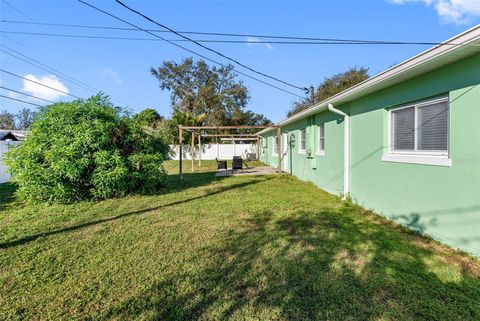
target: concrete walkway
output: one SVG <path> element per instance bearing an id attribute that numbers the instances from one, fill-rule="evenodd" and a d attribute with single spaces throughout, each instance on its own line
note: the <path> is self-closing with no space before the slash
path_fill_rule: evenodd
<path id="1" fill-rule="evenodd" d="M 242 170 L 236 170 L 233 174 L 231 169 L 223 170 L 218 171 L 215 176 L 216 177 L 234 176 L 255 175 L 273 175 L 278 174 L 277 170 L 278 169 L 267 166 L 259 166 L 261 167 L 244 168 L 243 173 Z"/>

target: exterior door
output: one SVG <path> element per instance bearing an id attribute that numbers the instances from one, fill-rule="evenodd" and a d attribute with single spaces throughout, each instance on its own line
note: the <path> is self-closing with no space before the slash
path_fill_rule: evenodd
<path id="1" fill-rule="evenodd" d="M 288 137 L 288 133 L 283 133 L 282 136 L 282 161 L 282 170 L 286 172 L 289 172 L 289 150 L 288 145 L 289 147 Z"/>

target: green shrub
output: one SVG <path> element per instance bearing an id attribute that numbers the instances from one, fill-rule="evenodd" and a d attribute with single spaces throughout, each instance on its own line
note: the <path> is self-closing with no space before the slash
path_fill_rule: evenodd
<path id="1" fill-rule="evenodd" d="M 168 145 L 163 142 L 161 138 L 151 135 L 144 131 L 138 123 L 130 119 L 120 108 L 114 107 L 106 96 L 98 95 L 86 100 L 78 100 L 67 103 L 58 103 L 41 108 L 32 126 L 31 133 L 23 143 L 9 151 L 6 156 L 6 162 L 12 174 L 12 181 L 18 184 L 18 195 L 21 199 L 32 202 L 51 201 L 66 203 L 87 199 L 101 199 L 122 196 L 131 193 L 153 193 L 159 191 L 164 185 L 166 176 L 162 163 L 168 152 Z"/>
<path id="2" fill-rule="evenodd" d="M 91 191 L 92 195 L 96 198 L 107 198 L 119 196 L 123 196 L 130 190 L 128 186 L 129 174 L 129 168 L 125 160 L 120 154 L 118 150 L 110 151 L 103 150 L 96 153 L 95 158 L 95 169 L 92 175 L 92 183 L 93 187 Z"/>
<path id="3" fill-rule="evenodd" d="M 166 181 L 166 173 L 161 165 L 164 159 L 160 155 L 152 154 L 135 153 L 130 156 L 129 159 L 130 166 L 134 169 L 131 182 L 133 186 L 133 189 L 145 194 L 149 194 L 165 185 Z"/>

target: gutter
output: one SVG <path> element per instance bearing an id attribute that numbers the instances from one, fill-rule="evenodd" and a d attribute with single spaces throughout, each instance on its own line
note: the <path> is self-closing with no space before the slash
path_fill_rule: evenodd
<path id="1" fill-rule="evenodd" d="M 346 200 L 349 195 L 350 191 L 350 116 L 344 112 L 335 108 L 330 102 L 328 105 L 328 110 L 343 117 L 345 121 L 344 126 L 344 182 L 343 195 L 342 200 Z"/>

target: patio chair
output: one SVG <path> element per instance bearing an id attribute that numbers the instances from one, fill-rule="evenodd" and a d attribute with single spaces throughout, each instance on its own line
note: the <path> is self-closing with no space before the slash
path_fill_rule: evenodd
<path id="1" fill-rule="evenodd" d="M 217 165 L 217 171 L 224 170 L 226 171 L 227 169 L 227 161 L 223 160 L 219 160 L 216 158 L 215 158 Z"/>
<path id="2" fill-rule="evenodd" d="M 242 157 L 238 156 L 233 156 L 232 165 L 232 172 L 236 170 L 242 170 L 242 174 L 243 172 L 243 161 Z"/>

